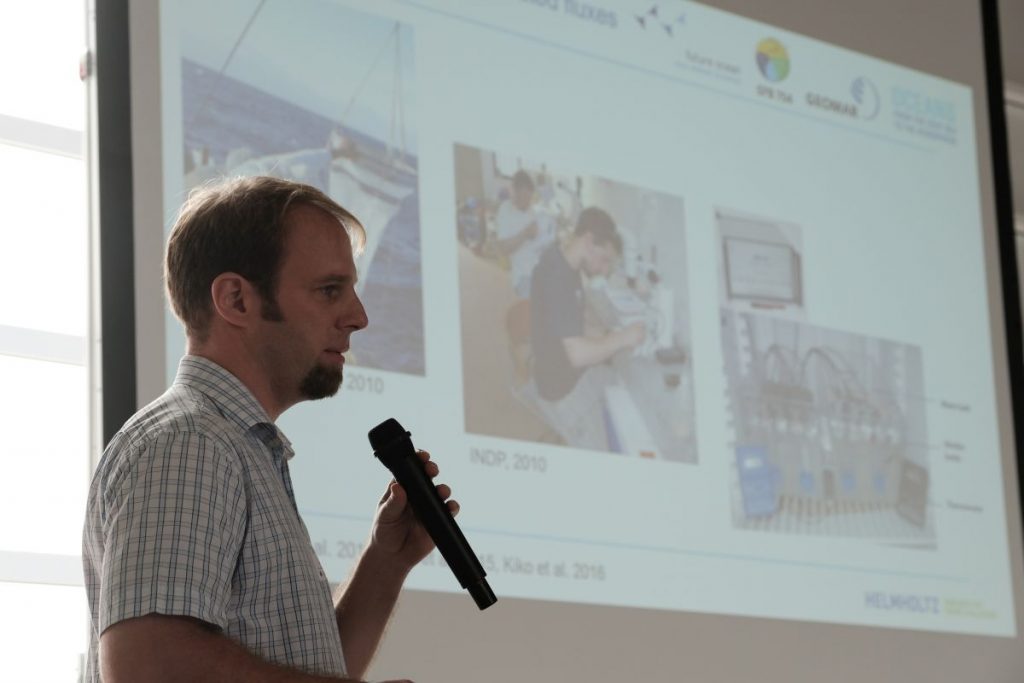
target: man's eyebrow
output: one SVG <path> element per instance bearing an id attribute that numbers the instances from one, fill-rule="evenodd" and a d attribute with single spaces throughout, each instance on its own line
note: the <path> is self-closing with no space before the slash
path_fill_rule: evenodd
<path id="1" fill-rule="evenodd" d="M 358 275 L 336 274 L 328 274 L 315 279 L 314 281 L 318 284 L 344 284 L 355 283 L 358 279 Z"/>

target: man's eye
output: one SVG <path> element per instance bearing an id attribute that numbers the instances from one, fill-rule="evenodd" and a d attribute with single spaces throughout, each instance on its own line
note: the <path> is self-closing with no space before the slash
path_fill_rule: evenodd
<path id="1" fill-rule="evenodd" d="M 329 285 L 319 288 L 324 293 L 326 297 L 331 298 L 335 298 L 339 295 L 340 291 L 340 287 L 337 285 Z"/>

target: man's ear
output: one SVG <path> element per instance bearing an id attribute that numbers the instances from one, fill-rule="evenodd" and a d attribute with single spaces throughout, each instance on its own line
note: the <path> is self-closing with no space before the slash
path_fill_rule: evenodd
<path id="1" fill-rule="evenodd" d="M 255 288 L 247 279 L 237 273 L 228 272 L 218 275 L 211 284 L 211 296 L 215 315 L 232 326 L 239 327 L 248 327 L 254 315 L 259 315 L 259 298 Z"/>

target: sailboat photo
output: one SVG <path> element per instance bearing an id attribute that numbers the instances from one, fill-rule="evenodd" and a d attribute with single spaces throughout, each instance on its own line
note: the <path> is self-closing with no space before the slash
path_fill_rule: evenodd
<path id="1" fill-rule="evenodd" d="M 287 3 L 282 0 L 260 0 L 256 5 L 234 2 L 233 23 L 215 22 L 221 26 L 238 25 L 236 35 L 203 35 L 212 22 L 182 21 L 182 110 L 186 190 L 222 176 L 269 175 L 315 185 L 359 218 L 365 227 L 368 239 L 356 266 L 360 269 L 359 292 L 374 324 L 352 339 L 352 362 L 358 366 L 423 375 L 424 365 L 418 166 L 408 112 L 412 91 L 412 30 L 407 24 L 342 8 L 330 2 Z M 196 5 L 195 12 L 209 13 L 209 5 Z M 316 44 L 318 30 L 331 38 Z M 282 32 L 280 19 L 286 16 L 288 29 Z"/>

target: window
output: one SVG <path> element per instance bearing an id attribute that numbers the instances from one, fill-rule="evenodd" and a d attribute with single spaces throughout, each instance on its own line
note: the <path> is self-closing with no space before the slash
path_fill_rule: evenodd
<path id="1" fill-rule="evenodd" d="M 4 215 L 0 225 L 0 422 L 4 446 L 0 454 L 0 515 L 5 522 L 0 527 L 0 637 L 6 654 L 0 661 L 0 680 L 35 681 L 76 681 L 86 644 L 88 617 L 81 572 L 80 541 L 90 467 L 87 344 L 89 308 L 88 229 L 86 166 L 83 156 L 87 90 L 79 78 L 78 65 L 86 44 L 86 8 L 83 0 L 36 0 L 0 5 L 0 57 L 5 75 L 0 91 L 0 187 L 4 188 Z"/>

